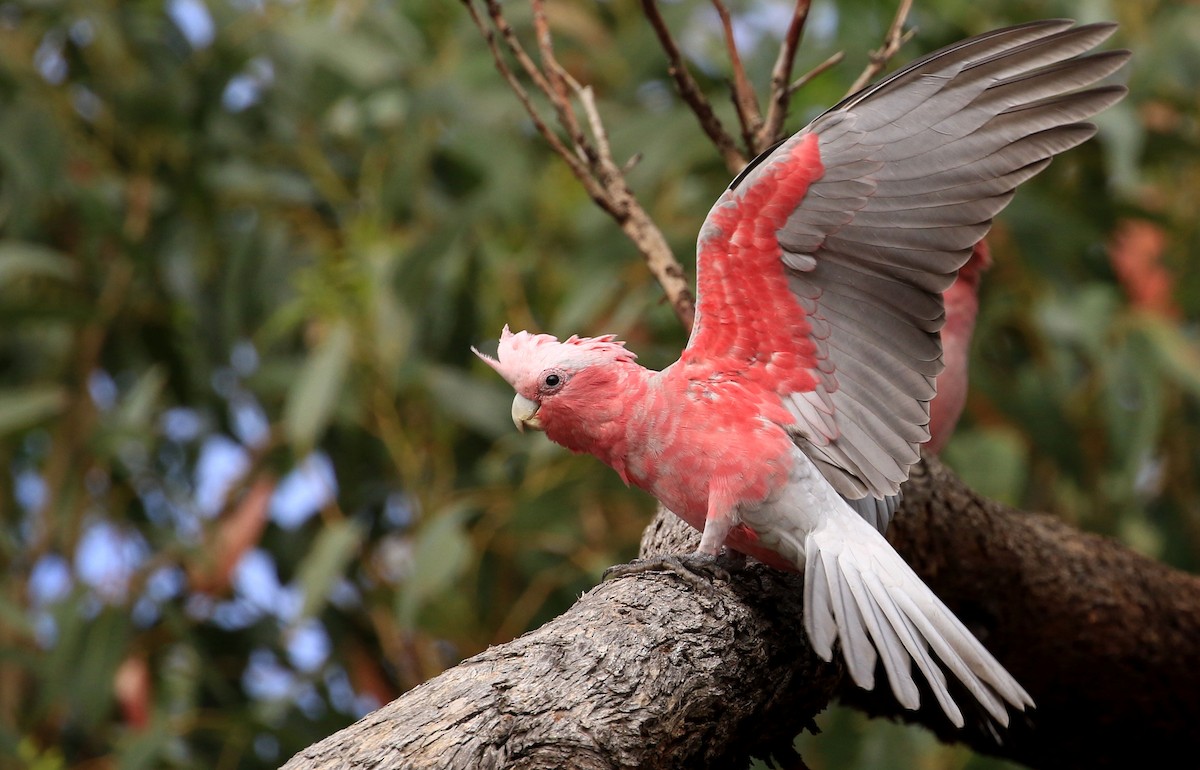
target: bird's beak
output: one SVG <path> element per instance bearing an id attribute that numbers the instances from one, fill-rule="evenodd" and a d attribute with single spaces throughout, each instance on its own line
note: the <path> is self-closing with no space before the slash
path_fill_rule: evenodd
<path id="1" fill-rule="evenodd" d="M 541 425 L 537 418 L 538 404 L 517 393 L 512 403 L 511 416 L 518 430 L 522 432 L 527 428 L 535 430 L 542 430 Z"/>

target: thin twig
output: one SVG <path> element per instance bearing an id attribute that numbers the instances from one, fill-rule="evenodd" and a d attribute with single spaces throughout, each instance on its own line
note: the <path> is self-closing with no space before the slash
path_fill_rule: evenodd
<path id="1" fill-rule="evenodd" d="M 581 87 L 572 80 L 599 149 L 599 162 L 597 169 L 602 183 L 624 215 L 616 218 L 623 231 L 642 252 L 648 268 L 658 281 L 677 316 L 686 329 L 691 330 L 695 315 L 695 299 L 690 283 L 661 231 L 641 205 L 628 187 L 625 176 L 613 160 L 609 143 L 590 87 Z"/>
<path id="2" fill-rule="evenodd" d="M 503 15 L 503 11 L 498 0 L 486 0 L 486 5 L 493 24 L 504 40 L 506 46 L 528 76 L 539 90 L 548 96 L 552 94 L 553 90 L 537 65 L 524 49 L 511 26 Z M 480 25 L 481 20 L 476 20 L 477 26 L 484 28 Z M 474 18 L 473 5 L 469 5 Z M 497 52 L 494 45 L 493 52 Z"/>
<path id="3" fill-rule="evenodd" d="M 592 176 L 584 162 L 562 142 L 560 138 L 541 117 L 528 92 L 506 62 L 492 30 L 487 27 L 476 11 L 472 0 L 463 0 L 464 5 L 492 53 L 495 65 L 519 100 L 538 132 L 564 161 L 584 186 L 590 197 L 611 214 L 615 215 L 604 198 L 603 191 Z M 540 87 L 547 82 L 538 72 L 537 77 L 530 76 Z M 503 28 L 511 29 L 505 20 Z M 519 61 L 522 57 L 514 52 Z M 507 43 L 510 37 L 504 36 Z M 512 51 L 512 43 L 508 45 Z"/>
<path id="4" fill-rule="evenodd" d="M 718 119 L 711 106 L 685 64 L 682 55 L 657 7 L 656 0 L 641 0 L 644 13 L 653 28 L 668 59 L 668 71 L 674 80 L 681 97 L 697 117 L 702 129 L 714 144 L 731 173 L 737 173 L 745 166 L 747 159 Z"/>
<path id="5" fill-rule="evenodd" d="M 863 88 L 877 76 L 883 70 L 890 59 L 914 34 L 914 29 L 904 33 L 903 29 L 912 5 L 912 0 L 901 0 L 895 16 L 885 36 L 883 45 L 869 55 L 869 62 L 862 72 L 848 91 L 847 95 L 855 93 Z"/>
<path id="6" fill-rule="evenodd" d="M 733 74 L 732 89 L 733 102 L 741 127 L 744 142 L 752 155 L 759 151 L 756 145 L 758 133 L 762 125 L 762 117 L 754 90 L 747 76 L 738 51 L 730 12 L 722 0 L 711 0 L 721 21 L 723 32 Z"/>
<path id="7" fill-rule="evenodd" d="M 551 90 L 546 93 L 555 109 L 560 125 L 566 130 L 582 160 L 594 168 L 596 161 L 596 154 L 585 136 L 569 101 L 567 80 L 569 76 L 554 54 L 552 38 L 545 12 L 543 0 L 531 0 L 534 26 L 539 52 Z M 496 0 L 489 0 L 490 5 Z"/>
<path id="8" fill-rule="evenodd" d="M 592 134 L 596 141 L 598 149 L 598 164 L 603 166 L 603 171 L 619 172 L 613 158 L 606 131 L 595 103 L 594 92 L 590 86 L 582 86 L 572 79 L 571 84 L 584 109 Z"/>
<path id="9" fill-rule="evenodd" d="M 753 150 L 757 153 L 774 144 L 782 137 L 783 125 L 787 115 L 791 96 L 799 88 L 794 84 L 788 85 L 792 70 L 811 6 L 811 0 L 796 0 L 791 20 L 780 47 L 779 53 L 772 71 L 770 86 L 770 94 L 766 118 L 758 132 Z M 817 74 L 815 70 L 809 74 L 807 82 Z"/>
<path id="10" fill-rule="evenodd" d="M 491 51 L 496 66 L 529 116 L 538 132 L 566 163 L 593 201 L 611 216 L 643 255 L 648 267 L 660 284 L 682 324 L 690 330 L 694 317 L 695 303 L 690 284 L 663 235 L 628 187 L 624 171 L 613 159 L 610 144 L 591 89 L 578 83 L 561 65 L 554 54 L 552 36 L 542 0 L 531 0 L 540 65 L 529 56 L 506 18 L 498 0 L 483 0 L 494 29 L 488 27 L 472 0 L 462 0 L 471 18 Z M 567 135 L 570 145 L 546 122 L 517 73 L 507 61 L 496 34 L 533 84 L 551 103 L 559 125 Z M 587 120 L 590 138 L 578 119 L 571 97 L 578 100 Z"/>
<path id="11" fill-rule="evenodd" d="M 804 87 L 810 82 L 817 77 L 838 64 L 844 59 L 844 52 L 838 51 L 800 77 L 788 86 L 789 93 L 794 93 Z"/>

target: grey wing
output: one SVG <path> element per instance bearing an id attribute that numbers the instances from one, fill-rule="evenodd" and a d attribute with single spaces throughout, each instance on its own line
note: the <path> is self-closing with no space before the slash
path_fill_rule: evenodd
<path id="1" fill-rule="evenodd" d="M 1052 157 L 1088 139 L 1096 129 L 1084 121 L 1121 98 L 1123 86 L 1092 85 L 1116 71 L 1129 57 L 1128 51 L 1087 52 L 1113 33 L 1111 23 L 1072 27 L 1073 22 L 1056 20 L 1023 25 L 982 35 L 931 54 L 838 105 L 749 169 L 735 184 L 749 184 L 774 162 L 783 162 L 790 145 L 815 132 L 824 171 L 777 233 L 790 287 L 812 324 L 811 338 L 818 348 L 817 390 L 782 395 L 798 423 L 794 438 L 841 494 L 882 531 L 895 508 L 895 497 L 928 434 L 929 406 L 942 365 L 940 333 L 944 318 L 941 295 L 1020 183 L 1044 169 Z"/>

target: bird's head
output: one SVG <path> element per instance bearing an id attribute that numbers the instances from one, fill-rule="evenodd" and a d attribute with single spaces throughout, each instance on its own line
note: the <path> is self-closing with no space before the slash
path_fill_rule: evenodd
<path id="1" fill-rule="evenodd" d="M 601 402 L 612 393 L 603 393 L 615 380 L 614 364 L 633 362 L 636 356 L 611 334 L 587 339 L 573 336 L 562 342 L 548 334 L 532 334 L 526 331 L 512 333 L 505 325 L 495 359 L 473 348 L 473 352 L 501 375 L 517 391 L 512 406 L 512 418 L 518 429 L 546 430 L 552 439 L 557 440 L 555 428 L 565 421 L 580 418 L 588 405 Z"/>

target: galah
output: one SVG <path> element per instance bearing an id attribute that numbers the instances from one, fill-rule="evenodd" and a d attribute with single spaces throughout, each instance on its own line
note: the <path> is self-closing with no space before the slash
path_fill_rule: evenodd
<path id="1" fill-rule="evenodd" d="M 698 551 L 674 562 L 704 572 L 726 547 L 781 569 L 804 571 L 804 625 L 816 654 L 830 661 L 837 641 L 854 683 L 872 690 L 879 660 L 897 701 L 910 710 L 920 706 L 914 663 L 950 721 L 961 727 L 964 715 L 949 693 L 945 671 L 957 678 L 998 724 L 1008 725 L 1008 709 L 1032 707 L 1031 697 L 904 562 L 883 536 L 905 480 L 929 436 L 930 404 L 942 365 L 943 294 L 1019 184 L 1045 168 L 1053 157 L 1095 134 L 1087 118 L 1118 101 L 1125 88 L 1096 84 L 1127 61 L 1128 51 L 1088 52 L 1110 36 L 1115 25 L 1052 20 L 1001 29 L 949 46 L 851 96 L 751 163 L 715 203 L 699 231 L 697 257 L 697 309 L 694 328 L 680 359 L 662 371 L 647 370 L 613 335 L 567 338 L 504 329 L 495 359 L 476 352 L 516 390 L 511 414 L 518 427 L 537 429 L 570 451 L 592 453 L 702 533 Z"/>
<path id="2" fill-rule="evenodd" d="M 964 408 L 968 389 L 968 369 L 969 349 L 978 310 L 978 293 L 982 275 L 991 265 L 991 255 L 986 241 L 980 241 L 975 246 L 967 262 L 960 268 L 954 281 L 942 294 L 945 316 L 945 322 L 941 330 L 941 339 L 944 369 L 936 378 L 936 396 L 930 404 L 929 440 L 923 448 L 928 452 L 939 453 L 948 441 Z"/>

